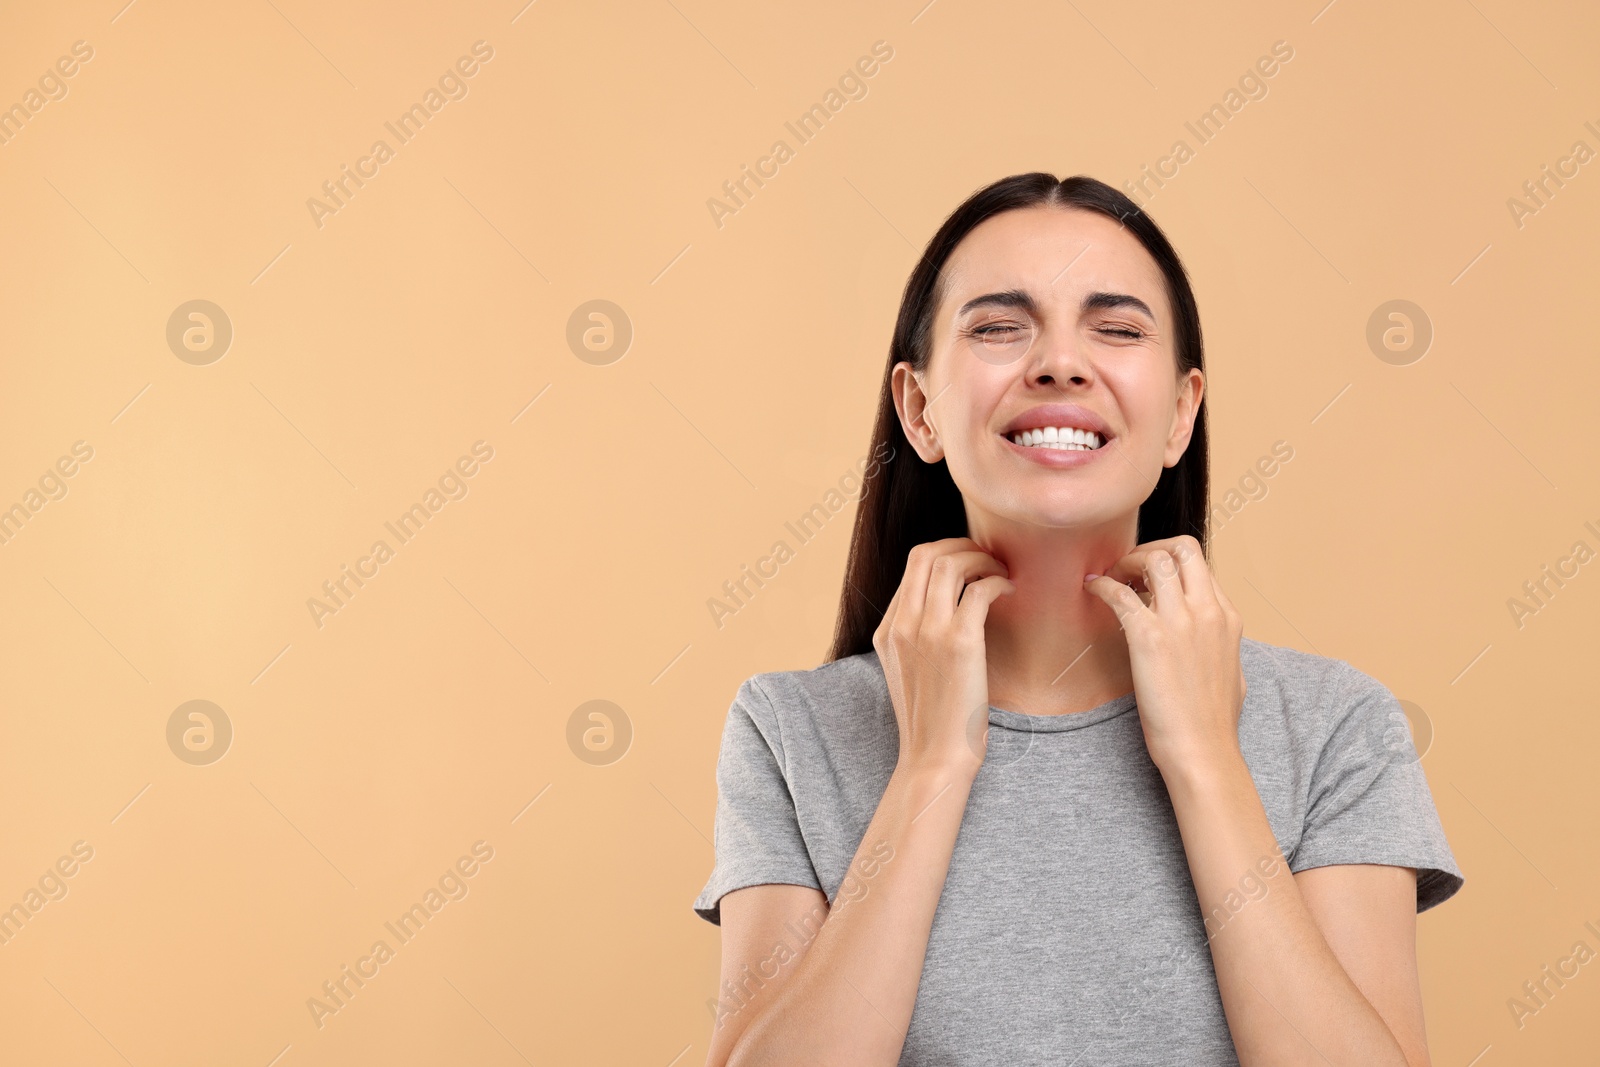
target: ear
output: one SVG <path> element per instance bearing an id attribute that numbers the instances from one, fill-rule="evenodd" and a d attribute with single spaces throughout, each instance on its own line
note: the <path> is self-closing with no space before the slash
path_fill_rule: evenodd
<path id="1" fill-rule="evenodd" d="M 1186 450 L 1191 438 L 1205 388 L 1203 371 L 1191 367 L 1179 385 L 1173 421 L 1163 460 L 1163 466 L 1169 468 L 1175 466 Z"/>
<path id="2" fill-rule="evenodd" d="M 891 390 L 903 431 L 913 448 L 924 462 L 936 463 L 945 457 L 936 430 L 927 419 L 928 399 L 919 380 L 910 363 L 902 361 L 892 369 Z"/>

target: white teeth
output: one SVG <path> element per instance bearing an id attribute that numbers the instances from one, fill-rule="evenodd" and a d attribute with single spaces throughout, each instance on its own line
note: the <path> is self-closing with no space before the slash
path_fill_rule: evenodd
<path id="1" fill-rule="evenodd" d="M 1073 427 L 1046 427 L 1038 429 L 1027 430 L 1011 435 L 1010 440 L 1023 447 L 1041 447 L 1059 450 L 1095 450 L 1102 446 L 1102 439 L 1095 432 Z"/>

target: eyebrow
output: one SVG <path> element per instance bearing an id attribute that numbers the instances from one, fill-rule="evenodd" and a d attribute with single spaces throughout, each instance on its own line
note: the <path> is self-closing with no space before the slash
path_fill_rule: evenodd
<path id="1" fill-rule="evenodd" d="M 1031 314 L 1038 315 L 1038 307 L 1031 294 L 1024 290 L 1012 289 L 982 295 L 965 302 L 958 311 L 958 316 L 981 307 L 1012 307 L 1024 310 Z M 1142 300 L 1130 294 L 1095 291 L 1086 295 L 1080 305 L 1080 313 L 1124 307 L 1138 311 L 1154 322 L 1156 317 L 1148 305 Z"/>

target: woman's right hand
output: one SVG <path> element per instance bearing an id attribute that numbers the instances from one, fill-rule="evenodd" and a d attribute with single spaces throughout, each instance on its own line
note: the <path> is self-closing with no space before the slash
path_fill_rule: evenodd
<path id="1" fill-rule="evenodd" d="M 909 554 L 904 576 L 872 640 L 885 674 L 900 733 L 899 766 L 975 775 L 987 751 L 988 693 L 985 627 L 989 607 L 997 597 L 1015 591 L 1006 567 L 969 538 L 957 537 L 916 545 Z"/>

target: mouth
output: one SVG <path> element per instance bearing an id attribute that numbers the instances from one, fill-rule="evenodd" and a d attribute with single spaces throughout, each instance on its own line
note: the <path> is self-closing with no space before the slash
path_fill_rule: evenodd
<path id="1" fill-rule="evenodd" d="M 1011 442 L 1021 447 L 1066 451 L 1093 451 L 1102 448 L 1109 439 L 1094 431 L 1070 426 L 1047 426 L 1001 435 Z"/>
<path id="2" fill-rule="evenodd" d="M 1037 459 L 1044 459 L 1047 452 L 1096 452 L 1115 438 L 1105 417 L 1087 405 L 1072 403 L 1052 403 L 1033 406 L 1020 413 L 998 431 L 998 435 L 1015 447 L 1032 452 Z"/>

